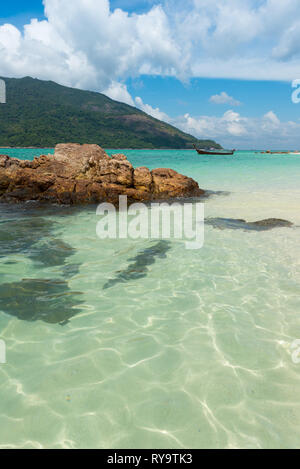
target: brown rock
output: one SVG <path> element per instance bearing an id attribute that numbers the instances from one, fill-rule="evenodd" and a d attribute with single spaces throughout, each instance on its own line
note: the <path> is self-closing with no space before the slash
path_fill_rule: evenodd
<path id="1" fill-rule="evenodd" d="M 134 186 L 139 190 L 149 192 L 151 191 L 152 181 L 153 183 L 152 175 L 149 169 L 145 167 L 139 167 L 134 170 Z"/>
<path id="2" fill-rule="evenodd" d="M 97 145 L 61 144 L 56 146 L 54 155 L 43 155 L 31 161 L 20 160 L 0 154 L 0 202 L 16 202 L 32 200 L 64 204 L 73 204 L 96 203 L 103 201 L 111 202 L 118 206 L 118 195 L 127 195 L 130 201 L 144 201 L 165 198 L 200 196 L 204 194 L 195 181 L 170 169 L 157 169 L 150 172 L 148 168 L 143 167 L 134 169 L 132 165 L 127 159 L 125 155 L 117 154 L 109 157 L 104 150 Z"/>
<path id="3" fill-rule="evenodd" d="M 161 169 L 156 169 L 151 172 L 153 180 L 153 184 L 152 188 L 154 196 L 157 198 L 162 198 L 166 197 L 171 198 L 177 197 L 196 196 L 204 195 L 205 191 L 201 190 L 196 182 L 192 179 L 182 175 L 171 169 L 159 168 Z"/>
<path id="4" fill-rule="evenodd" d="M 112 157 L 110 158 L 122 161 L 126 161 L 125 160 L 127 161 L 127 159 L 126 155 L 122 154 L 114 154 L 110 156 Z"/>
<path id="5" fill-rule="evenodd" d="M 7 161 L 9 158 L 8 156 L 4 155 L 0 155 L 0 167 L 1 167 L 5 168 L 6 166 Z"/>

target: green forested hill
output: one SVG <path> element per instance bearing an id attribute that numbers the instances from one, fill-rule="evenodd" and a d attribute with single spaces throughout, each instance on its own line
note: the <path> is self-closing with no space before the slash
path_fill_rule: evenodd
<path id="1" fill-rule="evenodd" d="M 42 81 L 28 77 L 20 79 L 10 79 L 4 78 L 6 85 L 7 104 L 0 104 L 0 146 L 16 146 L 51 147 L 58 143 L 68 142 L 87 143 L 96 143 L 106 148 L 191 148 L 194 142 L 202 147 L 221 147 L 211 140 L 200 141 L 165 123 L 151 117 L 136 108 L 114 101 L 102 94 L 65 87 L 50 81 Z"/>

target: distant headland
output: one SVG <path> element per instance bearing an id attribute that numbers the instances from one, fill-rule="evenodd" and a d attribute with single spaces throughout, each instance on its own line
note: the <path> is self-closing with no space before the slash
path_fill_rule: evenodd
<path id="1" fill-rule="evenodd" d="M 0 147 L 39 148 L 53 148 L 58 141 L 75 141 L 81 144 L 88 143 L 96 143 L 105 148 L 158 149 L 191 149 L 194 143 L 201 148 L 222 148 L 213 140 L 200 140 L 166 123 L 154 118 L 134 107 L 115 101 L 100 93 L 80 90 L 59 85 L 51 81 L 44 81 L 27 77 L 21 79 L 5 78 L 7 99 L 5 105 L 0 106 L 1 131 L 0 140 Z"/>

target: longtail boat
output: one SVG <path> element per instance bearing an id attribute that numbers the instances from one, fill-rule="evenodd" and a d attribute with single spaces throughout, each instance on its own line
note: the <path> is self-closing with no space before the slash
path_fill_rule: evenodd
<path id="1" fill-rule="evenodd" d="M 220 151 L 212 150 L 200 149 L 195 146 L 197 145 L 194 145 L 194 147 L 198 154 L 203 155 L 232 155 L 234 154 L 236 150 L 235 149 L 231 151 Z"/>

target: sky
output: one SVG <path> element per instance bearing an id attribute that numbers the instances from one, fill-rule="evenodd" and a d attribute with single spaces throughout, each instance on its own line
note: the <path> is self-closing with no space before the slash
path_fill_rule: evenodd
<path id="1" fill-rule="evenodd" d="M 300 103 L 292 102 L 292 93 L 298 90 L 292 87 L 292 82 L 300 77 L 300 0 L 170 0 L 26 0 L 15 0 L 0 4 L 0 75 L 6 77 L 21 77 L 26 76 L 55 81 L 64 85 L 101 92 L 114 99 L 125 102 L 200 138 L 213 138 L 227 148 L 254 148 L 300 149 Z"/>

